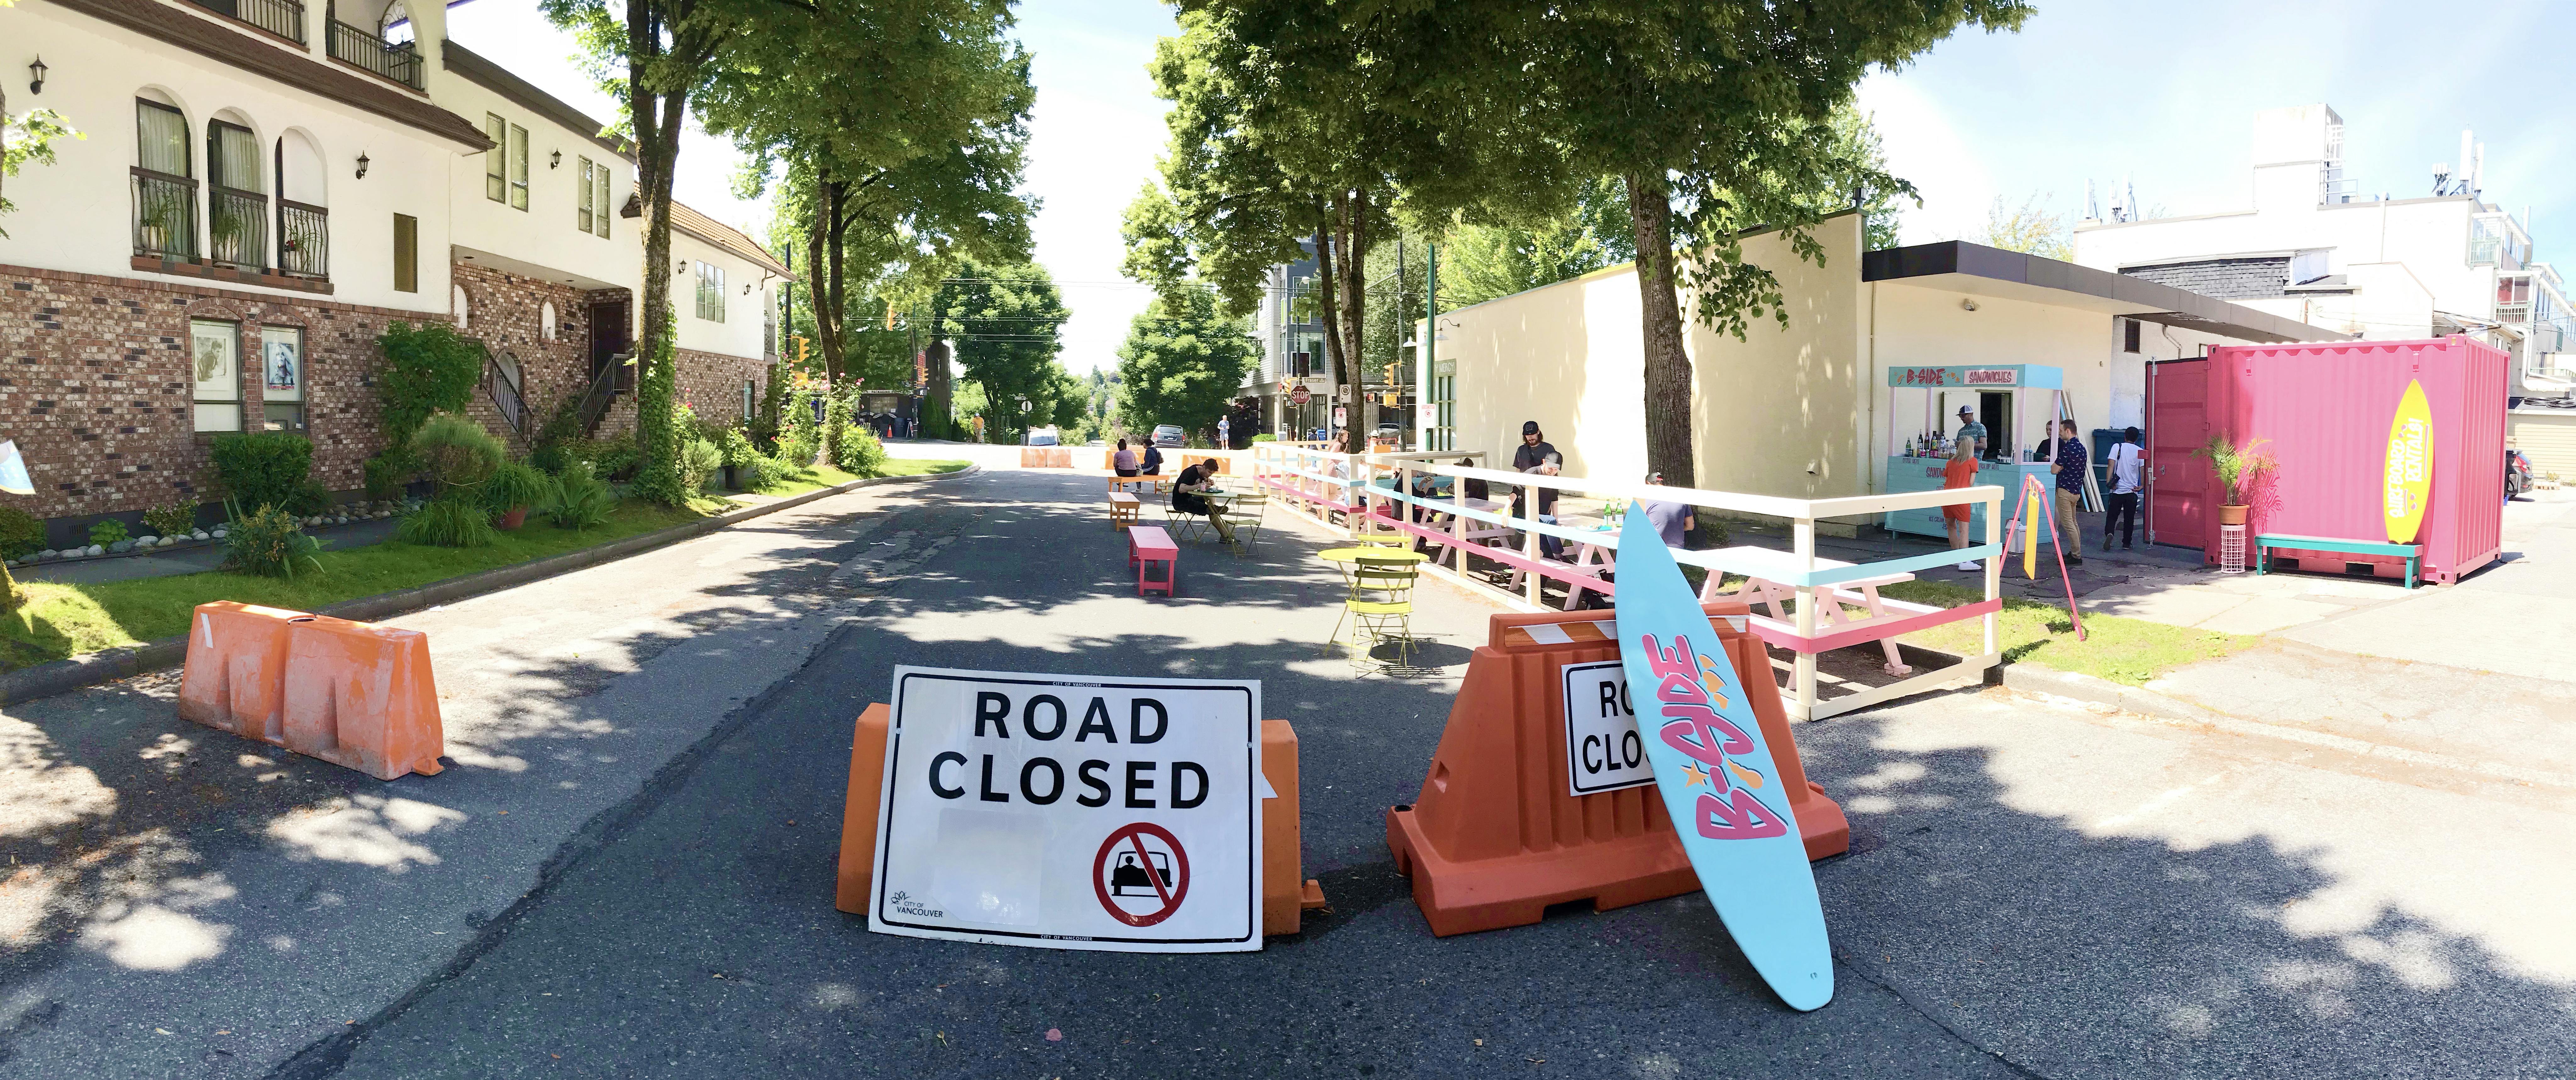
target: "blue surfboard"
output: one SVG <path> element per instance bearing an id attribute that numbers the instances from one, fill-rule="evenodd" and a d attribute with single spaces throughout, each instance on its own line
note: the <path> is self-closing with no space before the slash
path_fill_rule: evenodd
<path id="1" fill-rule="evenodd" d="M 1660 791 L 1690 861 L 1718 915 L 1754 968 L 1786 1003 L 1802 1012 L 1826 1005 L 1835 993 L 1830 948 L 1815 879 L 1772 754 L 1730 661 L 1700 604 L 1642 508 L 1632 505 L 1620 532 L 1616 610 L 1622 662 L 1637 723 Z"/>

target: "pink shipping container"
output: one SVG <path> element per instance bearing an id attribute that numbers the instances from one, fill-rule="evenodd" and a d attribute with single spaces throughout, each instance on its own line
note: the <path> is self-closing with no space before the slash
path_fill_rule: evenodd
<path id="1" fill-rule="evenodd" d="M 2210 563 L 2219 561 L 2220 529 L 2214 507 L 2223 495 L 2206 460 L 2186 455 L 2214 433 L 2270 440 L 2259 449 L 2280 463 L 2248 486 L 2248 558 L 2254 534 L 2287 534 L 2382 542 L 2388 539 L 2380 501 L 2391 419 L 2410 382 L 2421 382 L 2433 419 L 2433 476 L 2427 510 L 2414 542 L 2423 544 L 2422 579 L 2449 585 L 2496 558 L 2500 549 L 2506 396 L 2512 361 L 2496 347 L 2457 336 L 2442 339 L 2221 347 L 2205 359 L 2153 364 L 2149 382 L 2150 460 L 2149 539 L 2202 547 Z M 2402 558 L 2281 549 L 2275 551 L 2273 566 L 2341 573 L 2349 563 L 2371 563 L 2381 577 L 2403 576 Z"/>

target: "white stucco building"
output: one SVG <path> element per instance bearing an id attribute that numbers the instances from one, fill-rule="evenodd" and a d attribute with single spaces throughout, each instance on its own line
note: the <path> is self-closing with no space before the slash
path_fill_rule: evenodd
<path id="1" fill-rule="evenodd" d="M 2504 348 L 2518 360 L 2526 394 L 2565 394 L 2571 386 L 2555 356 L 2568 348 L 2570 313 L 2557 272 L 2536 259 L 2530 232 L 2483 185 L 2483 149 L 2466 135 L 2446 175 L 2408 182 L 2428 195 L 2365 194 L 2344 163 L 2344 120 L 2328 105 L 2315 104 L 2257 112 L 2252 133 L 2253 166 L 2246 205 L 2216 212 L 2132 221 L 2086 221 L 2074 229 L 2075 263 L 2174 286 L 2368 339 L 2401 339 L 2467 333 Z M 2428 159 L 2449 149 L 2428 148 Z"/>

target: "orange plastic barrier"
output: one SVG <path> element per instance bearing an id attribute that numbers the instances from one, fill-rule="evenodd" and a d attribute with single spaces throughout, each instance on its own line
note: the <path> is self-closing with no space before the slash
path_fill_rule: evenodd
<path id="1" fill-rule="evenodd" d="M 1266 937 L 1300 932 L 1303 911 L 1327 905 L 1318 881 L 1302 878 L 1302 835 L 1298 797 L 1298 742 L 1288 721 L 1263 720 L 1263 773 L 1278 796 L 1263 801 L 1263 928 Z M 835 893 L 835 908 L 851 914 L 866 916 L 870 899 L 884 763 L 891 721 L 890 707 L 876 702 L 863 711 L 855 724 Z"/>
<path id="2" fill-rule="evenodd" d="M 178 708 L 182 718 L 389 780 L 414 772 L 430 776 L 442 771 L 443 727 L 424 633 L 233 602 L 200 604 L 192 621 Z"/>
<path id="3" fill-rule="evenodd" d="M 1414 897 L 1437 937 L 1535 923 L 1550 905 L 1586 899 L 1603 911 L 1693 891 L 1700 887 L 1656 790 L 1649 785 L 1579 797 L 1568 793 L 1561 666 L 1618 659 L 1617 643 L 1591 625 L 1615 617 L 1615 611 L 1493 615 L 1488 644 L 1476 650 L 1416 803 L 1387 812 L 1388 841 L 1399 871 L 1412 877 Z M 1719 620 L 1714 623 L 1770 745 L 1811 860 L 1847 851 L 1850 827 L 1840 808 L 1805 776 L 1761 639 Z M 1711 616 L 1747 614 L 1743 604 L 1705 604 Z"/>
<path id="4" fill-rule="evenodd" d="M 180 717 L 246 738 L 282 745 L 283 685 L 290 621 L 312 617 L 300 612 L 225 601 L 198 605 L 189 627 L 185 662 L 177 708 Z"/>

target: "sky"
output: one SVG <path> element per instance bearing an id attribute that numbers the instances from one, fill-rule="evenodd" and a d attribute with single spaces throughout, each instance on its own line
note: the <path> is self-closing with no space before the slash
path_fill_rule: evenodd
<path id="1" fill-rule="evenodd" d="M 2250 201 L 2251 122 L 2258 109 L 2324 102 L 2346 121 L 2347 171 L 2368 194 L 2430 195 L 2432 164 L 2454 162 L 2463 126 L 2487 144 L 2485 196 L 2516 214 L 2531 210 L 2539 258 L 2555 256 L 2554 237 L 2576 238 L 2576 132 L 2554 118 L 2547 44 L 2576 38 L 2576 3 L 2496 0 L 2475 7 L 2373 0 L 2312 3 L 2176 0 L 2156 5 L 2043 1 L 2019 34 L 1966 33 L 1946 40 L 1900 71 L 1872 74 L 1859 89 L 1860 106 L 1873 114 L 1894 172 L 1917 184 L 1926 205 L 1905 209 L 1904 242 L 1974 237 L 1997 196 L 2080 217 L 2087 179 L 2103 186 L 2133 184 L 2140 205 L 2175 216 L 2245 208 Z M 1031 0 L 1020 6 L 1018 36 L 1031 52 L 1037 95 L 1025 189 L 1043 202 L 1034 220 L 1037 259 L 1057 280 L 1072 311 L 1062 360 L 1076 372 L 1115 365 L 1115 350 L 1151 292 L 1118 276 L 1120 215 L 1153 171 L 1164 141 L 1163 108 L 1144 70 L 1157 38 L 1178 32 L 1169 7 L 1153 0 Z M 451 36 L 596 116 L 612 111 L 571 59 L 574 45 L 522 0 L 478 0 L 449 10 Z M 678 198 L 716 218 L 765 236 L 767 205 L 733 198 L 734 156 L 726 144 L 692 131 L 684 140 Z"/>

